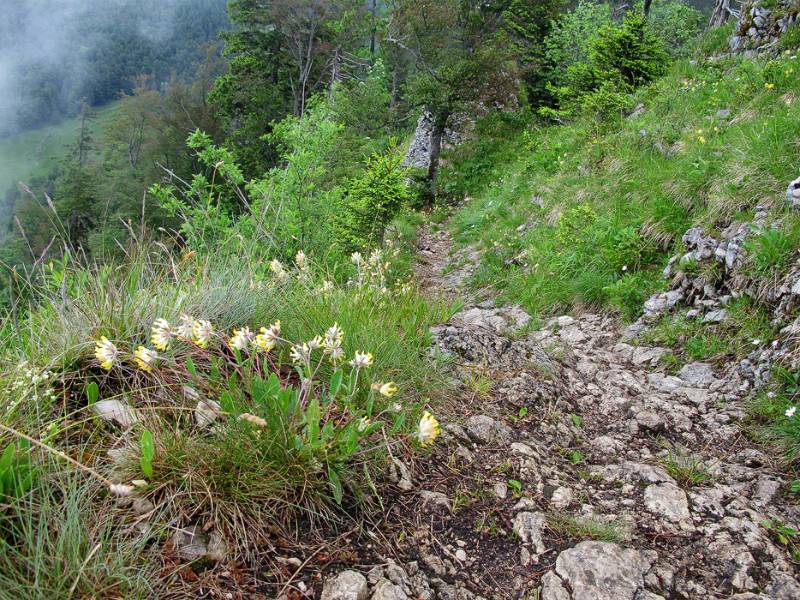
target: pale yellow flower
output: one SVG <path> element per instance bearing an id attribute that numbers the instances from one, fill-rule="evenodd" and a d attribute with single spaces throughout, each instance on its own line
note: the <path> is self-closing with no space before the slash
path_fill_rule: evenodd
<path id="1" fill-rule="evenodd" d="M 766 83 L 765 86 L 766 89 L 770 90 L 775 88 L 775 83 Z"/>
<path id="2" fill-rule="evenodd" d="M 363 433 L 369 426 L 371 424 L 371 420 L 367 417 L 365 416 L 361 418 L 357 427 L 359 433 Z"/>
<path id="3" fill-rule="evenodd" d="M 432 444 L 441 432 L 439 423 L 433 415 L 427 411 L 425 411 L 418 425 L 415 436 L 417 440 L 422 446 L 426 446 Z"/>
<path id="4" fill-rule="evenodd" d="M 295 263 L 298 268 L 302 271 L 308 270 L 307 258 L 304 252 L 302 251 L 298 251 L 295 257 Z"/>
<path id="5" fill-rule="evenodd" d="M 333 323 L 335 324 L 326 330 L 324 341 L 324 346 L 327 352 L 331 352 L 336 348 L 342 347 L 344 333 L 337 323 Z"/>
<path id="6" fill-rule="evenodd" d="M 382 395 L 390 399 L 398 390 L 397 385 L 393 382 L 382 383 L 376 383 L 372 385 L 372 389 L 376 390 Z"/>
<path id="7" fill-rule="evenodd" d="M 151 329 L 151 343 L 160 351 L 166 351 L 170 344 L 173 333 L 170 325 L 168 321 L 162 318 L 158 318 L 154 323 Z"/>
<path id="8" fill-rule="evenodd" d="M 192 332 L 192 341 L 199 347 L 205 349 L 208 345 L 209 341 L 213 334 L 213 328 L 210 322 L 206 320 L 199 320 L 194 322 Z"/>
<path id="9" fill-rule="evenodd" d="M 130 496 L 133 492 L 135 488 L 133 486 L 124 484 L 113 483 L 109 485 L 109 490 L 112 495 L 119 497 L 125 497 Z"/>
<path id="10" fill-rule="evenodd" d="M 257 348 L 265 352 L 268 352 L 275 348 L 276 345 L 279 340 L 281 325 L 280 321 L 277 321 L 268 328 L 264 327 L 260 327 L 259 334 L 254 338 L 254 343 Z"/>
<path id="11" fill-rule="evenodd" d="M 255 415 L 248 413 L 241 413 L 238 418 L 240 420 L 245 421 L 258 428 L 265 428 L 267 425 L 267 421 L 264 419 Z"/>
<path id="12" fill-rule="evenodd" d="M 100 340 L 96 342 L 95 351 L 95 356 L 103 369 L 110 370 L 119 357 L 119 351 L 116 347 L 106 336 L 102 336 Z"/>
<path id="13" fill-rule="evenodd" d="M 363 353 L 357 351 L 354 356 L 354 357 L 350 362 L 351 365 L 358 368 L 364 368 L 372 366 L 374 359 L 373 355 L 370 353 Z"/>
<path id="14" fill-rule="evenodd" d="M 289 276 L 284 267 L 282 263 L 278 259 L 273 259 L 269 264 L 270 269 L 277 280 L 281 281 L 285 281 Z"/>
<path id="15" fill-rule="evenodd" d="M 135 352 L 134 359 L 138 367 L 145 372 L 151 372 L 153 363 L 158 359 L 158 353 L 143 346 L 139 346 Z"/>
<path id="16" fill-rule="evenodd" d="M 290 357 L 295 364 L 306 364 L 310 362 L 311 353 L 311 349 L 307 343 L 304 343 L 300 345 L 294 345 L 290 352 Z"/>
<path id="17" fill-rule="evenodd" d="M 323 345 L 323 339 L 321 336 L 317 336 L 310 340 L 309 340 L 307 344 L 308 348 L 312 351 L 321 348 Z"/>
<path id="18" fill-rule="evenodd" d="M 242 327 L 244 328 L 234 330 L 233 335 L 228 341 L 228 345 L 231 350 L 236 350 L 243 351 L 247 349 L 254 337 L 252 331 L 247 327 Z"/>
<path id="19" fill-rule="evenodd" d="M 192 317 L 184 313 L 180 317 L 180 322 L 175 331 L 175 335 L 181 340 L 187 342 L 192 341 L 194 329 L 195 321 Z"/>

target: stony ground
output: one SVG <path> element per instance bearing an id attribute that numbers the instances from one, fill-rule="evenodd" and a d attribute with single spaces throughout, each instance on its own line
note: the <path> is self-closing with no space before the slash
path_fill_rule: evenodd
<path id="1" fill-rule="evenodd" d="M 470 296 L 464 287 L 479 257 L 472 251 L 454 252 L 447 232 L 427 232 L 419 240 L 419 281 L 431 294 L 465 298 L 465 307 L 446 324 L 435 330 L 436 350 L 445 356 L 462 393 L 440 415 L 445 433 L 434 454 L 412 467 L 397 462 L 400 516 L 407 533 L 397 538 L 397 555 L 366 571 L 348 570 L 325 579 L 322 600 L 366 600 L 517 598 L 548 600 L 650 600 L 678 598 L 800 599 L 799 570 L 774 528 L 800 524 L 800 508 L 788 498 L 788 483 L 768 454 L 748 442 L 739 427 L 750 384 L 733 369 L 722 373 L 703 363 L 688 364 L 676 375 L 666 374 L 657 362 L 664 349 L 631 345 L 617 319 L 595 314 L 557 317 L 535 331 L 527 314 L 517 307 L 496 307 L 490 298 Z M 763 525 L 768 520 L 775 524 L 772 532 Z"/>

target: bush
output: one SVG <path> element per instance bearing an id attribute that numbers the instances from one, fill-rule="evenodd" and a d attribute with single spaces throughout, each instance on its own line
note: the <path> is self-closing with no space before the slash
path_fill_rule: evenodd
<path id="1" fill-rule="evenodd" d="M 673 59 L 686 57 L 690 55 L 692 48 L 692 44 L 698 37 L 703 30 L 705 19 L 704 15 L 696 9 L 679 0 L 670 0 L 666 1 L 658 1 L 653 4 L 649 17 L 651 30 L 663 41 L 665 49 Z"/>
<path id="2" fill-rule="evenodd" d="M 643 15 L 637 12 L 629 12 L 620 25 L 605 25 L 589 45 L 589 62 L 601 82 L 615 82 L 621 85 L 633 88 L 651 81 L 665 72 L 668 64 L 668 56 L 663 46 L 663 42 L 654 34 Z"/>
<path id="3" fill-rule="evenodd" d="M 337 225 L 336 242 L 346 252 L 382 245 L 386 227 L 402 208 L 412 201 L 413 195 L 408 182 L 409 169 L 402 166 L 404 157 L 396 148 L 392 148 L 383 155 L 373 155 L 366 162 L 366 167 L 363 175 L 349 180 L 344 187 L 340 209 L 335 216 Z"/>

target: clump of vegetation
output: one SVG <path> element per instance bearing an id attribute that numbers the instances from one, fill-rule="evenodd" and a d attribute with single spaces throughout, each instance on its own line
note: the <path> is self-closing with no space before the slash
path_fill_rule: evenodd
<path id="1" fill-rule="evenodd" d="M 702 485 L 711 480 L 711 475 L 704 467 L 701 459 L 688 455 L 684 455 L 671 452 L 662 461 L 668 473 L 680 484 L 687 486 L 693 486 Z"/>
<path id="2" fill-rule="evenodd" d="M 619 543 L 625 540 L 628 534 L 625 527 L 616 522 L 604 520 L 596 516 L 576 516 L 563 513 L 549 513 L 547 516 L 548 526 L 554 533 L 565 536 L 573 540 L 589 540 Z"/>

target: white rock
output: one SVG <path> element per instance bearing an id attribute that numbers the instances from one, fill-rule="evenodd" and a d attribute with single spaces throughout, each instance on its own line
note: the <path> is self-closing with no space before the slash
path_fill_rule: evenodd
<path id="1" fill-rule="evenodd" d="M 366 600 L 368 593 L 368 584 L 366 578 L 360 573 L 351 570 L 347 570 L 338 574 L 335 578 L 327 580 L 324 585 L 321 596 L 321 600 Z"/>
<path id="2" fill-rule="evenodd" d="M 127 428 L 140 421 L 140 416 L 135 410 L 126 404 L 118 400 L 102 400 L 91 405 L 92 411 L 101 418 L 107 421 L 115 422 L 123 428 Z"/>
<path id="3" fill-rule="evenodd" d="M 547 526 L 547 519 L 543 513 L 522 512 L 516 515 L 513 524 L 513 530 L 520 538 L 523 543 L 532 544 L 537 555 L 546 552 L 546 546 L 543 539 L 543 533 Z"/>
<path id="4" fill-rule="evenodd" d="M 686 529 L 693 529 L 691 522 L 691 514 L 688 507 L 688 501 L 685 492 L 672 482 L 649 485 L 644 492 L 644 502 L 646 509 L 672 523 L 677 524 Z"/>

